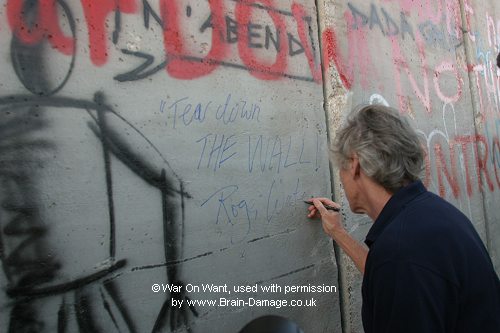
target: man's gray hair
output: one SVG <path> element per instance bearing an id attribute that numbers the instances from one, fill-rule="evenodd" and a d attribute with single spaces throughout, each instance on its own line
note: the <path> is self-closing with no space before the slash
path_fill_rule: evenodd
<path id="1" fill-rule="evenodd" d="M 370 177 L 377 183 L 392 193 L 411 182 L 418 180 L 423 169 L 424 153 L 418 135 L 408 122 L 397 110 L 381 105 L 368 105 L 355 108 L 348 116 L 345 124 L 337 133 L 332 148 L 333 158 L 337 167 L 346 168 L 349 160 L 356 154 L 359 160 L 360 166 L 366 175 Z"/>

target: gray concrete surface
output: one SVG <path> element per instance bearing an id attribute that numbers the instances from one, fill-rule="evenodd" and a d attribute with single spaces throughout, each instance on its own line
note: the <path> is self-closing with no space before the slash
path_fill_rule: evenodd
<path id="1" fill-rule="evenodd" d="M 0 332 L 79 332 L 171 332 L 236 332 L 252 319 L 269 313 L 289 317 L 308 332 L 341 331 L 339 292 L 284 292 L 285 286 L 337 285 L 337 271 L 330 239 L 323 235 L 320 224 L 307 221 L 304 199 L 331 191 L 321 79 L 312 75 L 310 67 L 320 62 L 315 3 L 301 1 L 292 6 L 290 1 L 77 1 L 11 1 L 0 6 L 0 161 L 1 287 Z M 307 307 L 261 306 L 250 299 L 298 301 L 317 304 Z M 207 284 L 228 285 L 228 291 L 196 292 L 191 287 Z M 152 292 L 152 284 L 176 285 L 187 293 Z M 186 300 L 217 300 L 217 305 L 187 307 Z M 250 292 L 234 292 L 234 286 L 251 286 Z M 266 286 L 282 287 L 281 293 L 261 290 Z M 185 303 L 172 306 L 173 297 Z M 226 298 L 235 304 L 223 304 L 219 298 Z"/>
<path id="2" fill-rule="evenodd" d="M 1 263 L 0 332 L 98 332 L 236 332 L 254 318 L 269 313 L 294 319 L 306 332 L 361 332 L 361 276 L 348 258 L 323 234 L 320 224 L 306 220 L 304 199 L 314 195 L 332 195 L 347 208 L 336 170 L 329 168 L 328 143 L 352 106 L 361 103 L 386 103 L 408 115 L 424 140 L 428 157 L 423 178 L 428 188 L 446 198 L 470 217 L 489 250 L 496 268 L 500 272 L 500 72 L 493 63 L 500 50 L 500 6 L 493 0 L 384 1 L 194 0 L 54 0 L 36 1 L 5 0 L 0 7 L 0 250 Z M 343 209 L 346 226 L 353 236 L 362 241 L 372 222 Z M 317 301 L 315 307 L 248 306 L 248 299 Z M 284 293 L 285 286 L 336 285 L 337 293 Z M 227 285 L 231 295 L 222 288 L 212 292 L 193 290 L 206 284 Z M 217 305 L 186 306 L 188 300 L 218 301 Z M 256 286 L 257 291 L 235 292 L 234 286 Z M 154 293 L 153 284 L 173 289 Z M 221 305 L 220 298 L 231 300 L 234 304 Z"/>

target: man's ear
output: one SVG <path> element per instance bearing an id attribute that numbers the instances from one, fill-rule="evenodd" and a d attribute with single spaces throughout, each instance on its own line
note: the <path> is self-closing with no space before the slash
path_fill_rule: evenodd
<path id="1" fill-rule="evenodd" d="M 358 156 L 356 155 L 354 155 L 352 159 L 351 169 L 351 173 L 354 179 L 358 178 L 360 176 L 361 170 Z"/>

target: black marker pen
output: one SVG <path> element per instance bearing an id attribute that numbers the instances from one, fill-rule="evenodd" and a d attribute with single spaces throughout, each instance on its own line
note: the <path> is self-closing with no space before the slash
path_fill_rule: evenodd
<path id="1" fill-rule="evenodd" d="M 340 208 L 334 207 L 329 205 L 325 205 L 324 203 L 324 207 L 328 210 L 331 210 L 337 212 L 341 211 L 340 210 Z M 310 205 L 314 205 L 312 201 L 304 201 L 305 203 Z"/>

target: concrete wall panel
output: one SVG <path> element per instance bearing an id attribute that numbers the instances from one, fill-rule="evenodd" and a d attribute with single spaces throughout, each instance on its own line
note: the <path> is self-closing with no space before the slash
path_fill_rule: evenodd
<path id="1" fill-rule="evenodd" d="M 236 332 L 257 315 L 280 314 L 297 321 L 307 332 L 341 331 L 338 293 L 254 293 L 152 292 L 153 283 L 181 286 L 209 284 L 237 286 L 337 285 L 337 271 L 330 239 L 323 235 L 320 224 L 306 221 L 304 198 L 331 192 L 322 91 L 316 9 L 311 1 L 201 1 L 75 0 L 35 1 L 7 0 L 0 7 L 0 203 L 0 253 L 2 258 L 0 321 L 0 332 L 37 331 L 136 331 Z M 186 306 L 187 300 L 218 300 L 221 296 L 229 299 L 316 300 L 316 307 Z M 185 302 L 172 307 L 173 297 Z"/>
<path id="2" fill-rule="evenodd" d="M 488 247 L 496 270 L 500 272 L 500 194 L 498 190 L 500 186 L 500 148 L 499 144 L 500 126 L 500 70 L 496 64 L 496 59 L 500 52 L 500 5 L 494 1 L 482 2 L 470 1 L 465 3 L 465 11 L 470 33 L 467 34 L 467 41 L 469 65 L 471 69 L 471 89 L 474 100 L 474 112 L 477 137 L 481 139 L 478 155 L 484 162 L 482 178 L 486 185 L 483 193 Z"/>

